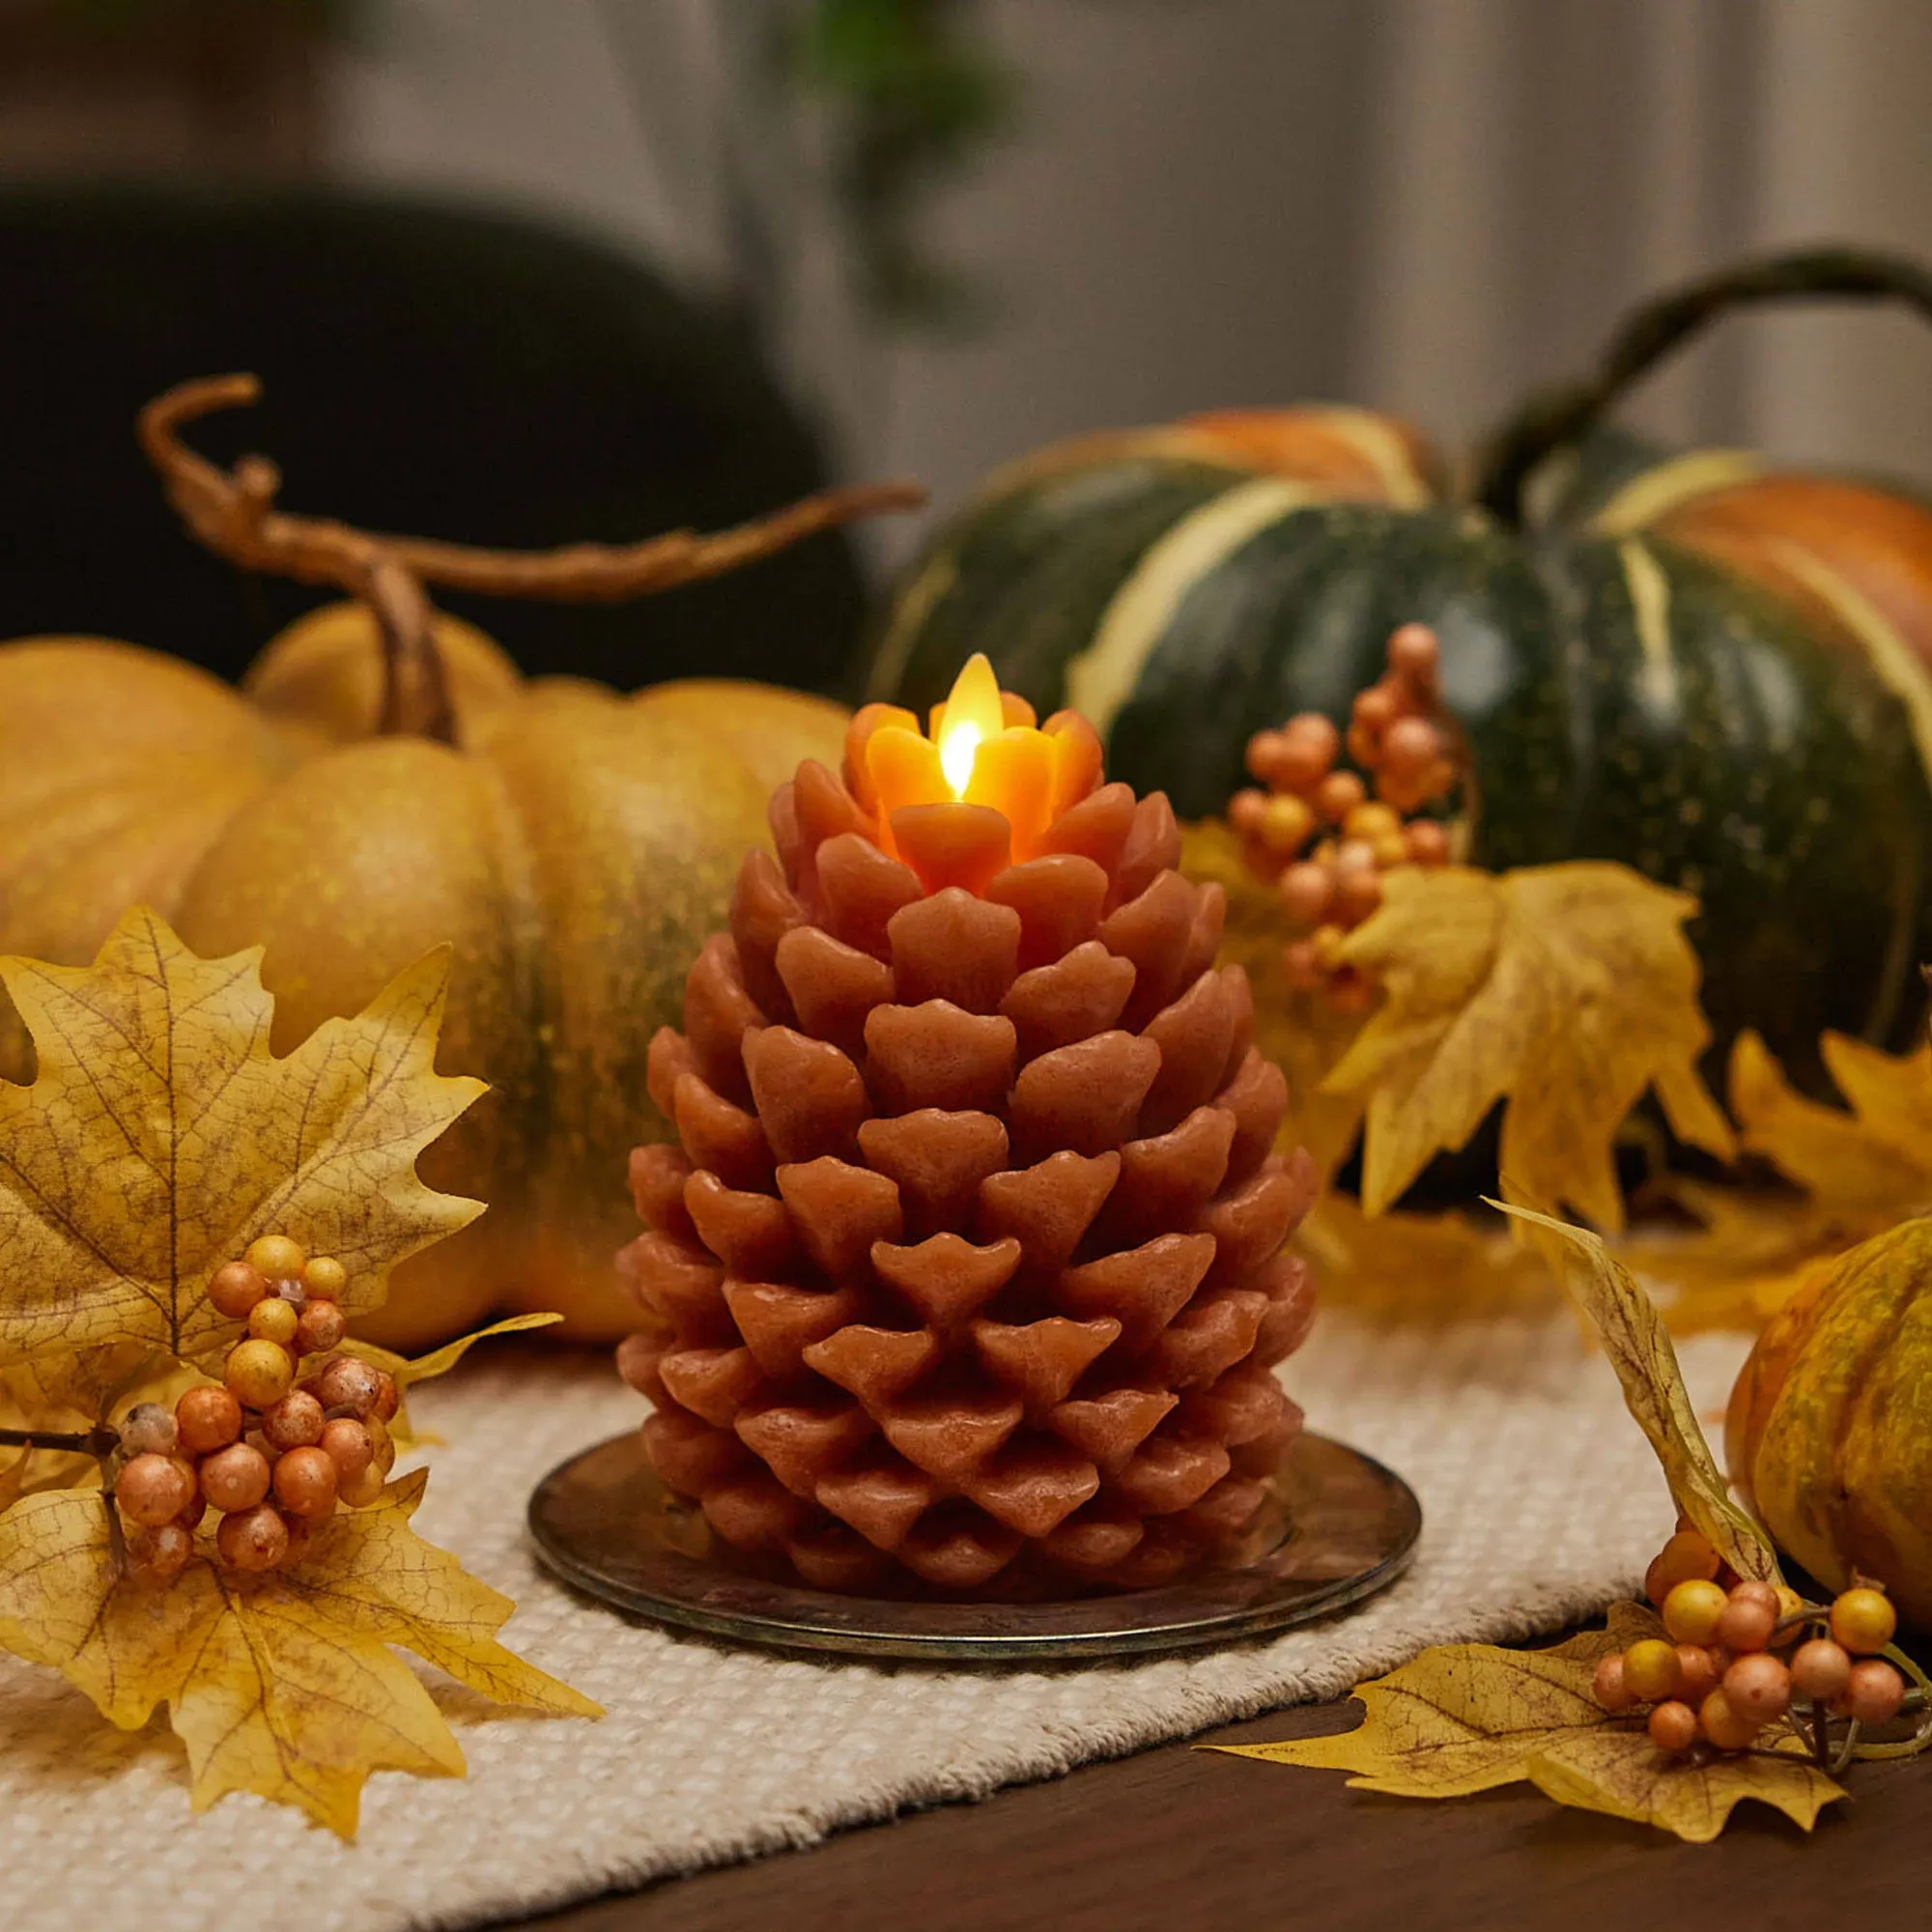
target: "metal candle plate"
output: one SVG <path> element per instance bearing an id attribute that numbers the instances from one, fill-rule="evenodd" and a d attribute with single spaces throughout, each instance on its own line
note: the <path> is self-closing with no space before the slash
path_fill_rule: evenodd
<path id="1" fill-rule="evenodd" d="M 1377 1592 L 1405 1571 L 1422 1526 L 1419 1501 L 1405 1481 L 1374 1460 L 1332 1439 L 1305 1433 L 1288 1449 L 1270 1483 L 1270 1497 L 1253 1530 L 1215 1566 L 1161 1588 L 1045 1602 L 963 1602 L 837 1595 L 762 1572 L 715 1538 L 697 1509 L 665 1490 L 635 1431 L 582 1453 L 554 1470 L 532 1494 L 527 1520 L 540 1556 L 566 1582 L 627 1612 L 716 1637 L 786 1649 L 961 1663 L 1125 1657 L 1236 1641 L 1314 1621 Z"/>

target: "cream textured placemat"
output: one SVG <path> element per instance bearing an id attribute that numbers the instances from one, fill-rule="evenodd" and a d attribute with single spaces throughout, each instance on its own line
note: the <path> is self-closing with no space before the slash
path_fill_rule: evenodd
<path id="1" fill-rule="evenodd" d="M 970 1672 L 794 1661 L 667 1634 L 580 1602 L 538 1571 L 522 1527 L 530 1486 L 565 1455 L 636 1423 L 641 1406 L 599 1361 L 520 1355 L 482 1363 L 419 1397 L 420 1423 L 444 1435 L 418 1526 L 522 1605 L 505 1634 L 512 1645 L 606 1705 L 601 1723 L 497 1717 L 480 1698 L 427 1672 L 465 1746 L 469 1778 L 430 1782 L 381 1773 L 367 1786 L 359 1841 L 346 1847 L 294 1814 L 244 1796 L 191 1816 L 179 1747 L 158 1723 L 133 1738 L 115 1732 L 53 1675 L 0 1660 L 0 1923 L 9 1932 L 179 1932 L 264 1923 L 308 1932 L 481 1925 L 684 1870 L 787 1847 L 914 1805 L 967 1798 L 1296 1700 L 1331 1697 L 1435 1641 L 1525 1636 L 1583 1616 L 1632 1585 L 1671 1521 L 1664 1487 L 1601 1357 L 1586 1355 L 1570 1320 L 1389 1334 L 1330 1318 L 1284 1378 L 1316 1427 L 1376 1453 L 1413 1482 L 1426 1507 L 1423 1551 L 1407 1577 L 1360 1610 L 1279 1639 L 1145 1665 Z M 1694 1395 L 1705 1409 L 1720 1404 L 1745 1345 L 1713 1336 L 1685 1351 Z"/>

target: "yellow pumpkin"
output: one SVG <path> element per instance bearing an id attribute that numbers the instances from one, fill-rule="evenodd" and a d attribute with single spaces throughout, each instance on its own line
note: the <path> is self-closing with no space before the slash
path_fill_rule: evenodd
<path id="1" fill-rule="evenodd" d="M 1846 1587 L 1855 1571 L 1884 1582 L 1906 1623 L 1932 1633 L 1932 1220 L 1917 1218 L 1868 1241 L 1820 1270 L 1766 1326 L 1734 1387 L 1726 1421 L 1727 1464 L 1733 1479 L 1785 1551 L 1832 1590 Z"/>
<path id="2" fill-rule="evenodd" d="M 151 903 L 205 956 L 265 945 L 264 980 L 277 1000 L 273 1046 L 283 1052 L 327 1016 L 356 1010 L 403 965 L 439 942 L 452 942 L 456 962 L 440 1065 L 487 1078 L 495 1091 L 423 1158 L 426 1179 L 492 1205 L 470 1230 L 401 1267 L 371 1336 L 407 1349 L 462 1331 L 499 1310 L 560 1309 L 576 1337 L 606 1340 L 635 1324 L 612 1281 L 611 1254 L 636 1230 L 623 1179 L 628 1149 L 664 1129 L 645 1095 L 645 1051 L 657 1026 L 676 1018 L 688 963 L 724 916 L 743 850 L 765 839 L 769 791 L 807 755 L 837 763 L 846 714 L 831 702 L 755 684 L 696 680 L 625 696 L 577 679 L 524 680 L 507 658 L 475 629 L 440 613 L 433 628 L 454 716 L 454 744 L 378 732 L 385 670 L 375 622 L 358 603 L 318 611 L 272 641 L 239 692 L 189 666 L 120 642 L 44 638 L 0 645 L 0 951 L 83 963 L 129 903 Z M 31 1043 L 0 992 L 0 1077 L 31 1078 Z"/>

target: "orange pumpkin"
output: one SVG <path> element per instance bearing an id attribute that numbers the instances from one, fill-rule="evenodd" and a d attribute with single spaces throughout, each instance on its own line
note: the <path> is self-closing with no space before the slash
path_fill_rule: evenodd
<path id="1" fill-rule="evenodd" d="M 1932 1633 L 1932 1220 L 1918 1218 L 1866 1242 L 1822 1269 L 1766 1325 L 1733 1390 L 1726 1422 L 1727 1463 L 1733 1479 L 1785 1551 L 1832 1590 L 1843 1589 L 1857 1572 L 1884 1582 L 1906 1622 Z"/>
<path id="2" fill-rule="evenodd" d="M 441 616 L 434 632 L 449 674 L 457 743 L 376 731 L 382 658 L 374 622 L 360 605 L 328 606 L 274 639 L 238 693 L 201 670 L 125 644 L 79 639 L 30 639 L 0 646 L 0 951 L 82 963 L 130 902 L 154 904 L 204 956 L 265 945 L 264 980 L 277 1000 L 273 1047 L 284 1052 L 328 1015 L 355 1011 L 402 966 L 437 943 L 453 943 L 456 962 L 440 1065 L 489 1078 L 494 1090 L 421 1163 L 433 1184 L 490 1201 L 492 1210 L 462 1235 L 404 1265 L 369 1333 L 405 1349 L 459 1332 L 499 1310 L 558 1309 L 576 1335 L 604 1340 L 636 1324 L 611 1284 L 611 1255 L 631 1234 L 624 1163 L 636 1140 L 663 1130 L 645 1098 L 645 1053 L 655 1029 L 677 1018 L 687 964 L 724 916 L 742 852 L 764 838 L 768 793 L 806 755 L 838 760 L 846 714 L 822 698 L 725 681 L 661 686 L 629 697 L 576 680 L 527 682 L 480 632 Z M 31 1078 L 30 1046 L 0 993 L 0 1077 Z"/>

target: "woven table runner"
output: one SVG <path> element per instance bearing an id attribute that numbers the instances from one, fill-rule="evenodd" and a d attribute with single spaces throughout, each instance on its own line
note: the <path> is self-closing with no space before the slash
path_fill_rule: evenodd
<path id="1" fill-rule="evenodd" d="M 527 1492 L 572 1452 L 637 1424 L 643 1406 L 600 1357 L 500 1352 L 420 1393 L 418 1425 L 444 1437 L 417 1526 L 521 1605 L 504 1634 L 513 1647 L 607 1706 L 599 1723 L 507 1715 L 424 1667 L 469 1758 L 468 1779 L 430 1781 L 379 1773 L 366 1787 L 359 1839 L 346 1846 L 295 1813 L 242 1795 L 192 1816 L 182 1749 L 160 1721 L 131 1737 L 115 1731 L 53 1674 L 0 1659 L 0 1923 L 10 1932 L 183 1932 L 263 1923 L 334 1932 L 482 1926 L 663 1876 L 810 1843 L 829 1832 L 939 1801 L 963 1800 L 1295 1701 L 1331 1698 L 1438 1641 L 1526 1637 L 1582 1618 L 1632 1588 L 1672 1520 L 1664 1485 L 1606 1366 L 1564 1315 L 1424 1331 L 1378 1331 L 1331 1315 L 1283 1375 L 1315 1428 L 1374 1453 L 1411 1481 L 1426 1510 L 1421 1554 L 1406 1577 L 1364 1606 L 1283 1637 L 1140 1664 L 964 1671 L 793 1659 L 670 1634 L 582 1601 L 539 1570 L 523 1528 Z M 1701 1413 L 1719 1406 L 1747 1345 L 1738 1337 L 1703 1337 L 1683 1352 Z"/>

